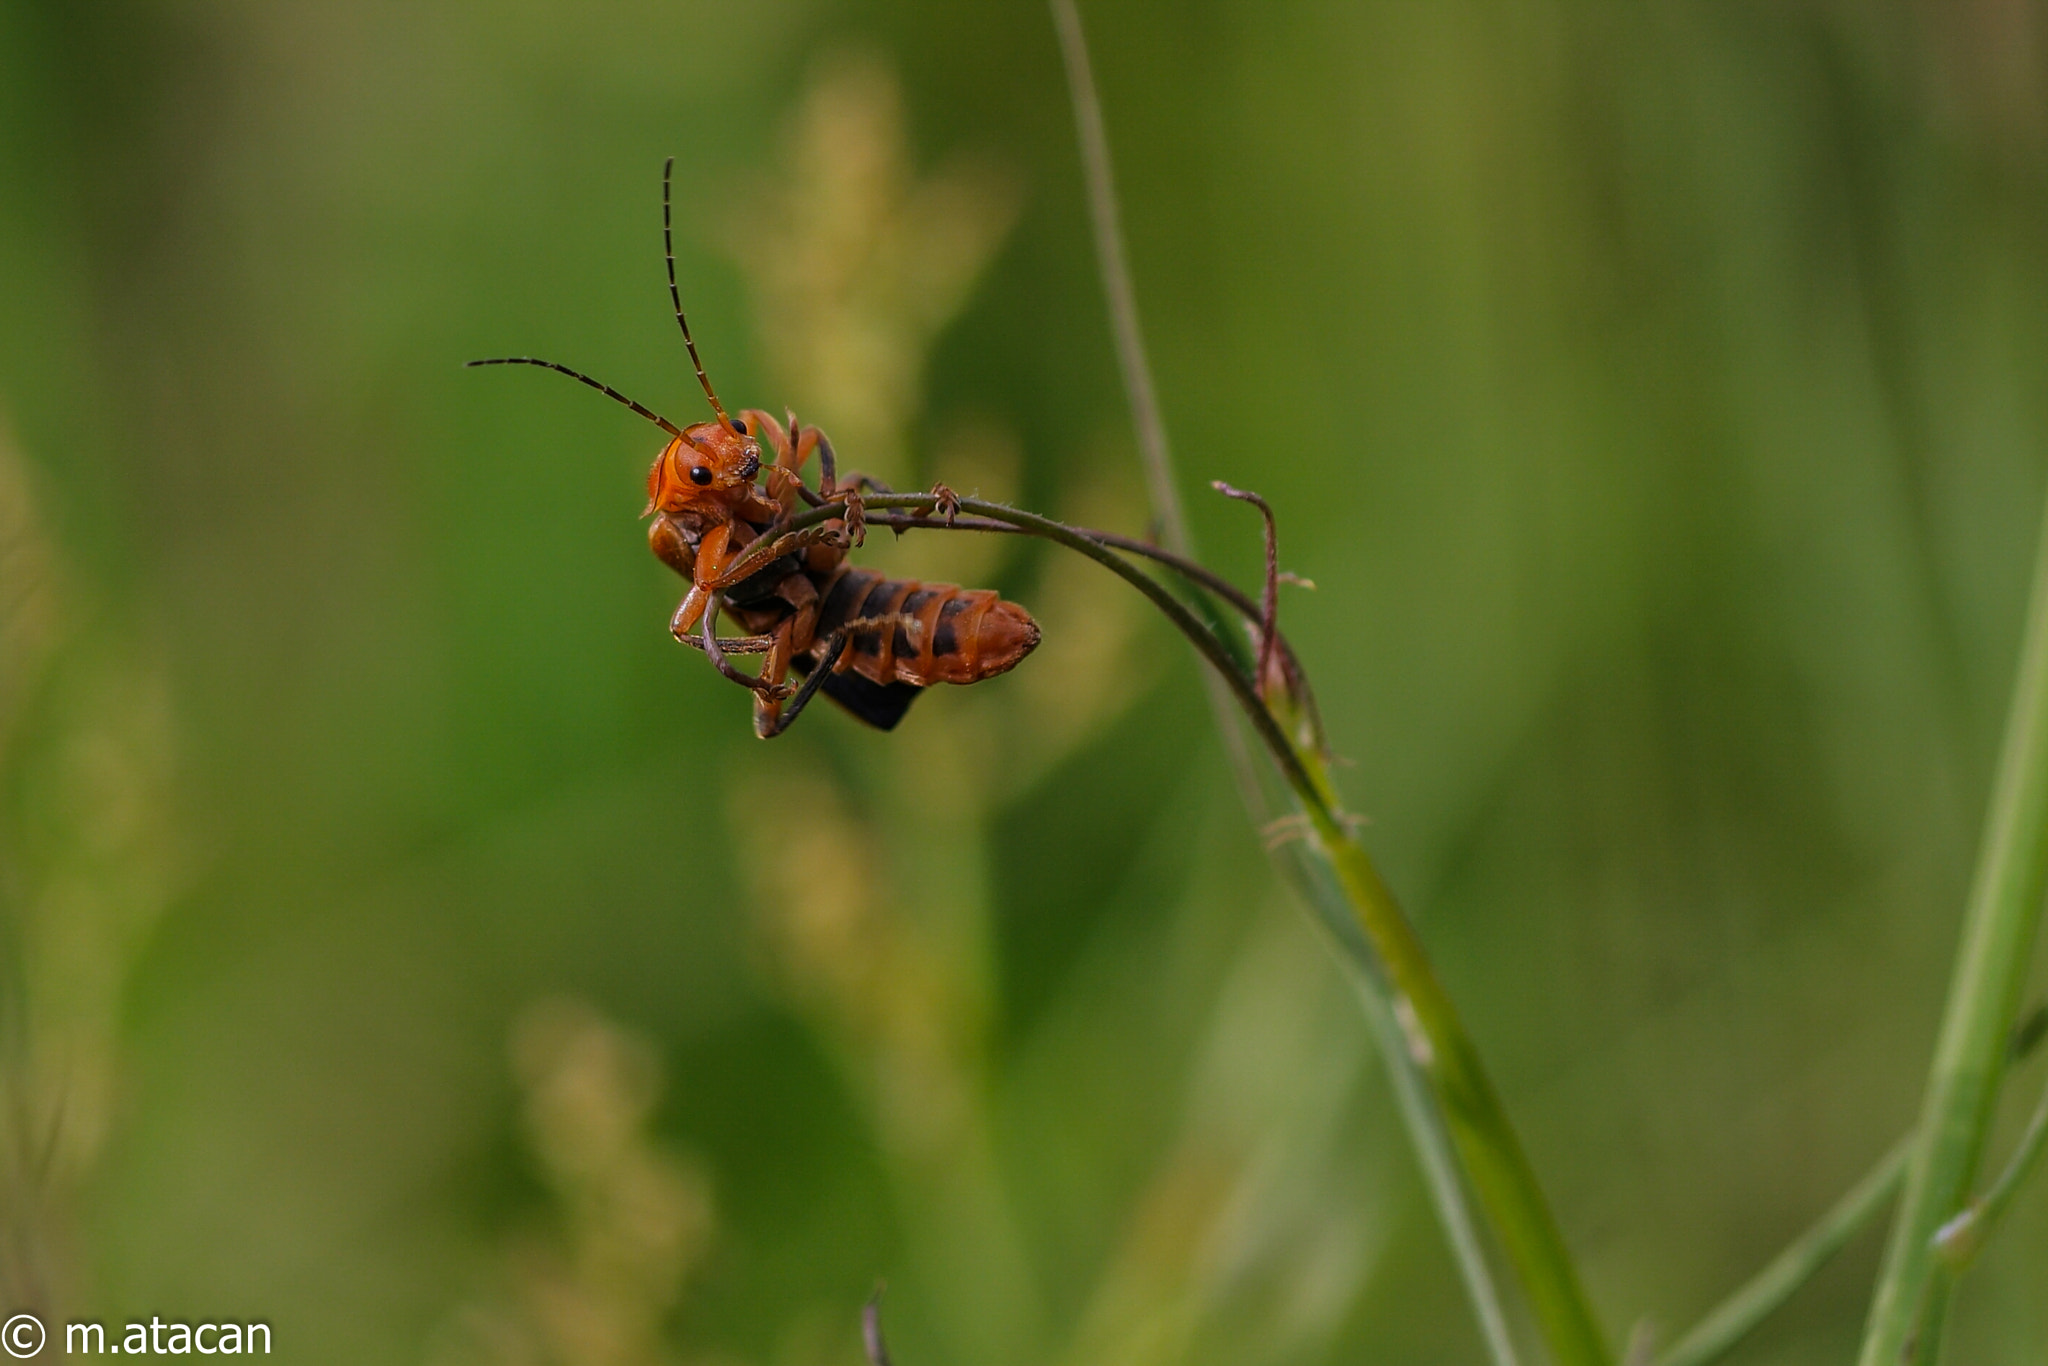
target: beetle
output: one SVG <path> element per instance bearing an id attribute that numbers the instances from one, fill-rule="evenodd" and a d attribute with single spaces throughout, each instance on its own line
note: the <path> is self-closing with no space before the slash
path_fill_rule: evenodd
<path id="1" fill-rule="evenodd" d="M 669 621 L 675 638 L 704 650 L 723 675 L 755 692 L 755 734 L 768 739 L 786 730 L 820 689 L 857 718 L 882 730 L 892 730 L 924 687 L 941 682 L 967 685 L 1007 672 L 1032 651 L 1041 635 L 1027 610 L 993 591 L 891 578 L 850 564 L 846 552 L 862 540 L 861 489 L 881 487 L 859 476 L 839 482 L 831 444 L 822 431 L 751 408 L 729 416 L 706 374 L 684 314 L 676 281 L 671 222 L 672 156 L 663 169 L 663 237 L 671 301 L 692 365 L 715 416 L 682 428 L 599 380 L 556 362 L 523 356 L 476 360 L 468 365 L 534 365 L 567 375 L 631 409 L 671 437 L 650 468 L 647 484 L 650 549 L 691 584 Z M 799 504 L 839 504 L 839 515 L 799 531 L 785 530 Z M 738 652 L 765 656 L 758 675 L 743 673 L 725 658 Z M 721 639 L 714 628 L 722 608 L 749 634 Z M 936 507 L 950 518 L 957 502 L 943 484 L 934 489 Z M 815 452 L 821 479 L 815 491 L 803 482 L 802 468 Z M 767 550 L 746 553 L 766 536 Z"/>

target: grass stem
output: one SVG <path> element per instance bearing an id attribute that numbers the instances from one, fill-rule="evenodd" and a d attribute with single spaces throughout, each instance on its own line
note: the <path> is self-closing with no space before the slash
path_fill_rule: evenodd
<path id="1" fill-rule="evenodd" d="M 1204 617 L 1151 575 L 1090 533 L 1033 513 L 976 499 L 959 499 L 958 512 L 1012 526 L 1065 546 L 1105 566 L 1150 599 L 1209 663 L 1266 749 L 1308 821 L 1311 847 L 1340 892 L 1358 935 L 1339 935 L 1340 944 L 1368 944 L 1370 980 L 1384 981 L 1400 1038 L 1389 1040 L 1394 1065 L 1415 1068 L 1433 1101 L 1442 1126 L 1411 1124 L 1410 1134 L 1425 1151 L 1425 1173 L 1452 1152 L 1518 1277 L 1555 1366 L 1607 1366 L 1610 1357 L 1554 1218 L 1467 1032 L 1409 922 L 1363 847 L 1353 838 L 1321 753 L 1294 740 L 1260 695 L 1251 664 Z M 931 493 L 876 493 L 864 498 L 865 507 L 880 512 L 932 513 L 937 501 Z M 829 505 L 800 512 L 781 527 L 788 534 L 844 514 L 844 508 Z M 1506 1321 L 1496 1295 L 1482 1308 L 1482 1324 L 1497 1327 Z M 946 524 L 913 517 L 909 525 L 942 528 Z M 736 575 L 753 552 L 752 546 L 732 568 Z M 1448 1135 L 1448 1149 L 1428 1153 Z M 1476 1238 L 1464 1250 L 1478 1257 Z"/>
<path id="2" fill-rule="evenodd" d="M 1083 29 L 1073 0 L 1051 0 L 1075 115 L 1097 257 L 1109 310 L 1119 367 L 1125 383 L 1149 497 L 1166 548 L 1179 554 L 1191 556 L 1193 548 L 1175 480 L 1165 426 L 1154 388 L 1122 236 L 1109 147 Z"/>
<path id="3" fill-rule="evenodd" d="M 1518 1366 L 1502 1295 L 1479 1234 L 1453 1147 L 1452 1131 L 1403 1042 L 1385 980 L 1355 925 L 1345 932 L 1355 908 L 1344 905 L 1340 885 L 1291 860 L 1282 861 L 1298 891 L 1332 931 L 1342 957 L 1357 979 L 1371 1028 L 1390 1075 L 1399 1112 L 1495 1366 Z M 1123 244 L 1108 142 L 1084 33 L 1074 0 L 1051 0 L 1072 99 L 1099 265 L 1148 491 L 1166 550 L 1192 561 L 1194 548 L 1183 515 L 1164 424 L 1153 385 Z M 1220 738 L 1254 825 L 1264 826 L 1268 812 L 1261 785 L 1228 702 L 1239 701 L 1299 796 L 1304 789 L 1294 779 L 1308 777 L 1303 762 L 1321 765 L 1323 746 L 1320 721 L 1305 681 L 1298 691 L 1314 738 L 1311 749 L 1288 756 L 1292 745 L 1271 726 L 1271 714 L 1255 697 L 1249 702 L 1222 681 L 1220 669 L 1204 681 Z M 1261 640 L 1262 654 L 1275 648 L 1275 633 L 1268 629 Z M 1282 643 L 1280 647 L 1295 678 L 1303 677 Z M 1590 1315 L 1579 1295 L 1579 1316 L 1590 1327 Z M 1565 1279 L 1576 1292 L 1576 1278 L 1567 1261 Z M 1265 677 L 1254 674 L 1254 691 Z"/>
<path id="4" fill-rule="evenodd" d="M 1932 1361 L 1939 1348 L 1939 1333 L 1920 1323 L 1927 1309 L 1945 1307 L 1947 1277 L 1936 1250 L 1935 1234 L 1963 1205 L 1984 1146 L 2006 1060 L 2005 1041 L 2015 1015 L 2048 880 L 2048 518 L 2044 518 L 2017 679 L 1990 809 L 1915 1143 L 1862 1344 L 1859 1366 L 1894 1366 L 1907 1361 Z"/>
<path id="5" fill-rule="evenodd" d="M 1954 1273 L 1959 1273 L 1974 1259 L 2008 1208 L 2014 1195 L 2030 1173 L 2048 1144 L 2048 1094 L 2044 1094 L 2031 1116 L 2011 1160 L 1987 1192 L 1939 1230 L 1936 1236 L 1936 1250 Z"/>

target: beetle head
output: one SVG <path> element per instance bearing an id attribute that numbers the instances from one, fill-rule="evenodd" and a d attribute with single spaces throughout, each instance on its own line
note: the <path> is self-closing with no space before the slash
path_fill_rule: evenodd
<path id="1" fill-rule="evenodd" d="M 727 517 L 750 495 L 761 464 L 761 446 L 740 421 L 711 421 L 695 424 L 685 429 L 662 450 L 648 473 L 648 512 L 678 513 L 691 510 Z"/>

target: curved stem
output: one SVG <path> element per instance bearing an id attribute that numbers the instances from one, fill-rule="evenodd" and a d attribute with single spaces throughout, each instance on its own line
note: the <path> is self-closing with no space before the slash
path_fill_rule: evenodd
<path id="1" fill-rule="evenodd" d="M 960 511 L 1010 525 L 1065 546 L 1101 564 L 1144 594 L 1202 654 L 1238 704 L 1307 815 L 1315 849 L 1326 863 L 1390 988 L 1392 1012 L 1404 1032 L 1408 1059 L 1429 1086 L 1460 1162 L 1523 1284 L 1557 1366 L 1604 1366 L 1611 1360 L 1558 1227 L 1477 1052 L 1412 927 L 1364 849 L 1353 839 L 1322 758 L 1294 743 L 1259 697 L 1248 670 L 1210 626 L 1150 575 L 1086 533 L 1034 513 L 976 499 L 960 499 Z M 937 502 L 930 493 L 874 495 L 865 501 L 877 511 L 930 509 Z M 791 518 L 788 532 L 826 520 L 839 510 L 819 507 Z"/>
<path id="2" fill-rule="evenodd" d="M 1141 539 L 1095 528 L 1077 527 L 1071 529 L 1107 547 L 1142 557 L 1169 568 L 1195 588 L 1222 600 L 1252 625 L 1262 625 L 1263 606 L 1224 577 L 1194 560 Z M 1305 672 L 1286 634 L 1274 627 L 1273 642 L 1289 686 L 1308 721 L 1314 750 L 1327 756 L 1328 747 L 1320 710 Z M 949 522 L 899 513 L 882 512 L 869 518 L 869 524 L 901 532 L 916 529 L 936 529 L 1018 535 L 1034 534 L 1025 528 L 980 517 L 958 517 Z"/>
<path id="3" fill-rule="evenodd" d="M 1308 788 L 1313 786 L 1292 746 L 1269 711 L 1260 703 L 1250 680 L 1239 670 L 1230 649 L 1197 615 L 1155 579 L 1085 533 L 1038 514 L 978 499 L 960 498 L 957 505 L 962 512 L 1011 525 L 1064 546 L 1095 561 L 1139 589 L 1190 640 L 1228 686 L 1292 786 Z M 931 493 L 869 495 L 864 504 L 873 509 L 932 510 L 937 502 Z M 837 516 L 841 509 L 829 507 L 808 510 L 790 519 L 785 530 L 792 532 Z M 748 557 L 744 553 L 733 569 L 734 576 Z"/>
<path id="4" fill-rule="evenodd" d="M 1460 1180 L 1444 1117 L 1433 1105 L 1405 1049 L 1369 948 L 1358 938 L 1353 913 L 1328 876 L 1312 876 L 1306 861 L 1282 861 L 1309 906 L 1333 929 L 1344 960 L 1358 976 L 1369 1022 L 1392 1080 L 1397 1106 L 1421 1165 L 1424 1179 L 1495 1366 L 1517 1366 L 1495 1270 L 1475 1230 L 1468 1189 Z M 1125 261 L 1109 148 L 1084 34 L 1074 0 L 1051 0 L 1072 100 L 1100 269 L 1142 464 L 1155 515 L 1170 552 L 1192 562 L 1193 544 L 1182 514 L 1163 420 L 1152 384 L 1129 271 Z M 1215 678 L 1204 676 L 1205 689 L 1222 745 L 1242 800 L 1255 824 L 1264 826 L 1267 807 L 1261 781 L 1227 702 L 1232 694 Z M 1312 738 L 1309 758 L 1319 761 L 1328 752 L 1314 698 L 1294 657 L 1281 639 L 1279 646 Z M 1197 568 L 1190 578 L 1235 602 L 1237 591 Z M 1125 544 L 1131 552 L 1163 559 L 1148 546 Z"/>

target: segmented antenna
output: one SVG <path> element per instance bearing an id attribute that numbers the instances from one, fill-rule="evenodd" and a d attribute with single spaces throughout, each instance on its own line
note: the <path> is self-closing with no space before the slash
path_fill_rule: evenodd
<path id="1" fill-rule="evenodd" d="M 724 410 L 705 372 L 686 321 L 677 286 L 672 240 L 670 200 L 670 188 L 674 156 L 669 156 L 664 165 L 662 199 L 664 244 L 669 286 L 676 318 L 698 378 L 721 424 L 736 432 L 740 430 Z"/>
<path id="2" fill-rule="evenodd" d="M 673 436 L 680 437 L 684 434 L 675 425 L 646 407 L 622 394 L 610 386 L 570 368 L 554 362 L 530 357 L 512 357 L 476 360 L 465 363 L 469 367 L 512 364 L 521 364 L 537 366 L 561 373 L 601 392 L 657 425 Z"/>

